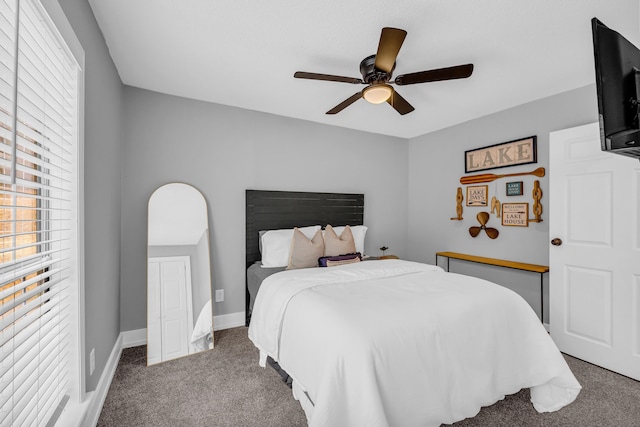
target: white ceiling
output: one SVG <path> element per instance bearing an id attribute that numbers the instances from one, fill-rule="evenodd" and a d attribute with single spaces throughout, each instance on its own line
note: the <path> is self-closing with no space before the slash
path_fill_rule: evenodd
<path id="1" fill-rule="evenodd" d="M 410 0 L 394 2 L 381 0 L 282 0 L 260 1 L 234 0 L 89 0 L 123 83 L 132 86 L 168 94 L 370 132 L 406 138 L 414 137 L 534 100 L 594 83 L 593 56 L 590 21 L 595 16 L 635 44 L 640 46 L 640 9 L 638 0 Z M 402 117 L 387 104 L 372 105 L 361 99 L 333 117 L 324 113 L 365 86 L 343 83 L 293 79 L 295 70 L 360 78 L 359 62 L 376 51 L 381 29 L 386 26 L 401 28 L 409 32 L 398 56 L 395 75 L 468 63 L 475 65 L 474 74 L 467 79 L 395 87 L 416 108 L 413 112 Z"/>

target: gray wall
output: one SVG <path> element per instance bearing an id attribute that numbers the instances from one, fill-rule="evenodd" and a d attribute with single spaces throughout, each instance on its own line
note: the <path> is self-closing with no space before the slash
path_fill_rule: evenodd
<path id="1" fill-rule="evenodd" d="M 220 315 L 244 311 L 245 285 L 245 189 L 342 192 L 361 192 L 365 194 L 365 224 L 369 226 L 366 251 L 377 255 L 379 246 L 388 245 L 391 252 L 405 258 L 409 254 L 405 246 L 407 235 L 407 156 L 408 144 L 406 140 L 323 125 L 267 114 L 165 95 L 125 86 L 124 94 L 125 122 L 125 142 L 123 155 L 121 307 L 121 330 L 128 331 L 146 327 L 146 271 L 145 267 L 147 202 L 152 192 L 161 185 L 171 182 L 184 182 L 192 185 L 202 192 L 208 204 L 213 289 L 225 289 L 225 301 L 214 305 L 214 314 Z"/>
<path id="2" fill-rule="evenodd" d="M 409 229 L 408 252 L 413 260 L 435 263 L 435 252 L 450 251 L 544 265 L 549 265 L 548 193 L 549 132 L 597 121 L 597 106 L 595 86 L 588 86 L 533 102 L 413 139 L 409 143 L 409 199 L 408 217 Z M 468 234 L 469 226 L 479 225 L 475 217 L 479 211 L 490 211 L 490 208 L 466 207 L 463 202 L 463 221 L 451 221 L 450 217 L 456 217 L 456 188 L 463 187 L 459 182 L 460 177 L 465 176 L 464 151 L 537 134 L 538 154 L 538 163 L 481 172 L 498 174 L 529 171 L 541 166 L 546 168 L 547 176 L 542 178 L 521 177 L 489 183 L 489 198 L 498 191 L 500 202 L 529 202 L 531 211 L 533 202 L 531 193 L 534 179 L 539 179 L 543 193 L 541 201 L 543 206 L 542 223 L 530 223 L 529 227 L 502 227 L 496 217 L 492 215 L 488 225 L 499 229 L 501 235 L 495 240 L 491 240 L 483 233 L 474 239 Z M 516 281 L 512 272 L 506 272 L 502 269 L 476 267 L 477 274 L 502 284 L 507 284 Z M 505 181 L 524 181 L 524 195 L 520 197 L 505 197 L 504 192 Z M 539 302 L 539 277 L 533 275 L 530 286 L 524 290 L 526 300 Z M 456 271 L 470 273 L 470 266 L 456 263 Z"/>
<path id="3" fill-rule="evenodd" d="M 94 390 L 121 330 L 120 325 L 120 285 L 121 165 L 123 137 L 122 102 L 122 85 L 87 0 L 60 0 L 59 2 L 84 49 L 85 55 L 85 131 L 84 140 L 85 268 L 85 347 L 86 391 Z M 89 375 L 89 354 L 95 347 L 95 372 Z"/>

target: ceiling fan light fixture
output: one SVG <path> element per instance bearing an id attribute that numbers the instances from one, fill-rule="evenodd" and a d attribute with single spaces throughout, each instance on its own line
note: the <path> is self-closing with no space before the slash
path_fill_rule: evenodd
<path id="1" fill-rule="evenodd" d="M 373 104 L 380 104 L 387 101 L 391 97 L 393 90 L 390 85 L 384 84 L 374 84 L 364 89 L 363 93 L 363 97 L 369 102 Z"/>

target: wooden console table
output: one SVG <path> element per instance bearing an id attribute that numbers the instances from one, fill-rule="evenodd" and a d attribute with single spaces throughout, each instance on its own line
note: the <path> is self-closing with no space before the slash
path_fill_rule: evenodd
<path id="1" fill-rule="evenodd" d="M 477 263 L 521 270 L 540 274 L 540 302 L 541 306 L 540 315 L 541 322 L 543 322 L 544 307 L 543 284 L 544 273 L 549 273 L 549 266 L 540 265 L 517 262 L 499 259 L 483 257 L 453 252 L 436 252 L 436 264 L 437 266 L 438 257 L 447 257 L 447 271 L 449 271 L 449 259 L 456 259 Z"/>

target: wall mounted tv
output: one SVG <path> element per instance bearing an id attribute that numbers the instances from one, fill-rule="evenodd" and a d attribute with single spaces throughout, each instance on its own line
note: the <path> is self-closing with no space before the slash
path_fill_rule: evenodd
<path id="1" fill-rule="evenodd" d="M 596 80 L 598 103 L 601 144 L 602 150 L 640 159 L 640 50 L 621 35 L 600 22 L 597 18 L 592 18 L 592 25 Z"/>

